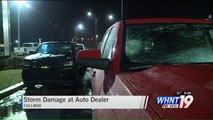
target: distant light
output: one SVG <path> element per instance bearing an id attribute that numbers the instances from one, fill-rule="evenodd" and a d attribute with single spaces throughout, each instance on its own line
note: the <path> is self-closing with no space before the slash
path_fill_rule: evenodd
<path id="1" fill-rule="evenodd" d="M 26 3 L 26 1 L 22 0 L 19 0 L 15 1 L 15 2 L 20 5 Z"/>
<path id="2" fill-rule="evenodd" d="M 113 20 L 114 19 L 113 15 L 110 14 L 108 17 L 109 20 Z"/>
<path id="3" fill-rule="evenodd" d="M 18 43 L 18 40 L 15 40 L 15 43 Z"/>
<path id="4" fill-rule="evenodd" d="M 77 28 L 80 30 L 82 30 L 84 28 L 83 24 L 78 24 Z"/>
<path id="5" fill-rule="evenodd" d="M 32 6 L 31 5 L 26 3 L 25 6 L 28 8 L 32 8 Z"/>
<path id="6" fill-rule="evenodd" d="M 24 6 L 23 5 L 28 8 L 32 8 L 32 6 L 25 1 L 23 0 L 16 0 L 18 1 L 14 1 L 20 6 Z"/>
<path id="7" fill-rule="evenodd" d="M 88 12 L 87 13 L 88 16 L 92 16 L 92 14 L 90 11 Z"/>
<path id="8" fill-rule="evenodd" d="M 212 20 L 213 18 L 213 16 L 210 14 L 209 13 L 208 19 Z"/>

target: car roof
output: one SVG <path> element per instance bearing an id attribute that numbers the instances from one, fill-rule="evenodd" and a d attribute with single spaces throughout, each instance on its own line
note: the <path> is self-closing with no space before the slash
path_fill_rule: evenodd
<path id="1" fill-rule="evenodd" d="M 126 24 L 132 24 L 147 23 L 211 23 L 212 25 L 213 21 L 212 20 L 206 19 L 190 18 L 143 18 L 139 19 L 129 19 L 125 20 Z"/>

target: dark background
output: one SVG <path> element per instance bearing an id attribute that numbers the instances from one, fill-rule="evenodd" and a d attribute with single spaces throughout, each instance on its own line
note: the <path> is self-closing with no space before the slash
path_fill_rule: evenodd
<path id="1" fill-rule="evenodd" d="M 31 41 L 36 41 L 40 38 L 45 41 L 56 40 L 71 40 L 74 35 L 74 29 L 77 24 L 81 22 L 84 26 L 85 29 L 83 31 L 79 31 L 79 35 L 83 37 L 94 37 L 94 19 L 87 17 L 86 11 L 90 10 L 95 13 L 98 19 L 98 29 L 99 39 L 102 37 L 106 29 L 111 25 L 117 21 L 121 19 L 121 0 L 72 0 L 70 1 L 28 1 L 26 2 L 32 6 L 32 8 L 28 8 L 24 7 L 20 10 L 21 16 L 20 15 L 21 35 L 21 43 Z M 209 14 L 213 14 L 213 1 L 175 1 L 170 1 L 166 0 L 162 1 L 155 0 L 143 0 L 139 1 L 131 0 L 123 0 L 124 5 L 123 12 L 124 19 L 139 18 L 164 17 L 170 17 L 193 18 L 207 18 Z M 17 6 L 13 1 L 9 1 L 11 24 L 11 36 L 12 44 L 14 44 L 14 41 L 17 40 Z M 110 21 L 106 18 L 109 13 L 112 13 L 115 17 L 114 21 Z M 0 43 L 2 43 L 3 38 L 1 33 Z M 0 18 L 2 15 L 1 11 Z M 2 23 L 0 26 L 2 28 Z M 0 31 L 2 34 L 2 29 Z M 2 22 L 2 18 L 0 21 Z"/>

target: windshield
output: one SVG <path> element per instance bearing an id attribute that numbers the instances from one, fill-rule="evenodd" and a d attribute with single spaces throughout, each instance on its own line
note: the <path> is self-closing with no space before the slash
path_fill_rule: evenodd
<path id="1" fill-rule="evenodd" d="M 125 56 L 123 60 L 128 63 L 128 68 L 141 66 L 145 65 L 162 64 L 166 63 L 167 64 L 171 64 L 206 63 L 213 62 L 213 25 L 207 24 L 183 24 L 171 23 L 167 24 L 143 24 L 133 25 L 127 26 L 126 31 L 125 43 L 124 50 Z"/>
<path id="2" fill-rule="evenodd" d="M 32 44 L 26 43 L 22 45 L 24 46 L 22 47 L 32 47 Z"/>
<path id="3" fill-rule="evenodd" d="M 43 43 L 45 44 L 41 44 L 37 50 L 37 53 L 50 54 L 61 54 L 74 53 L 73 48 L 74 47 L 70 44 L 66 43 Z"/>

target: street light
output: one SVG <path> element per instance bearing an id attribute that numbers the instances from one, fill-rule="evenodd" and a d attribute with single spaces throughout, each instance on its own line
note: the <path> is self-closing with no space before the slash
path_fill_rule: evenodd
<path id="1" fill-rule="evenodd" d="M 82 25 L 81 23 L 77 25 L 77 29 L 82 30 L 83 30 L 84 27 L 83 24 Z"/>
<path id="2" fill-rule="evenodd" d="M 92 14 L 90 11 L 88 12 L 87 13 L 88 16 L 92 16 Z"/>
<path id="3" fill-rule="evenodd" d="M 108 17 L 109 20 L 113 20 L 114 18 L 115 17 L 111 14 L 109 14 Z"/>
<path id="4" fill-rule="evenodd" d="M 95 39 L 96 37 L 95 43 L 95 47 L 97 47 L 98 33 L 97 35 L 98 23 L 97 25 L 98 21 L 98 20 L 95 14 L 94 14 L 90 11 L 88 11 L 87 14 L 87 16 L 91 17 L 92 15 L 94 17 L 95 27 Z M 114 18 L 115 17 L 111 14 L 109 14 L 108 17 L 109 20 L 113 20 Z"/>
<path id="5" fill-rule="evenodd" d="M 15 42 L 18 46 L 19 41 L 17 40 L 15 40 Z"/>
<path id="6" fill-rule="evenodd" d="M 18 6 L 18 47 L 20 47 L 20 9 L 21 5 L 25 5 L 27 8 L 31 8 L 31 6 L 30 5 L 26 3 L 27 2 L 22 0 L 21 2 L 21 0 L 17 0 L 16 2 Z"/>
<path id="7" fill-rule="evenodd" d="M 97 21 L 98 23 L 97 17 L 93 14 L 91 14 L 93 13 L 89 11 L 88 13 L 87 11 L 87 15 L 90 17 L 93 16 L 94 18 L 94 20 L 95 24 L 94 22 L 95 28 L 95 47 L 97 47 L 98 34 L 97 33 Z"/>

